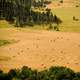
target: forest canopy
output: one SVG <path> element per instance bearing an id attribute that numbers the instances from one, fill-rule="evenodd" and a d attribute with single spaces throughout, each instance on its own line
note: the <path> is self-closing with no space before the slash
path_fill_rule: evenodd
<path id="1" fill-rule="evenodd" d="M 14 23 L 16 27 L 17 26 L 18 27 L 19 26 L 23 27 L 24 25 L 28 25 L 32 26 L 34 24 L 50 24 L 54 23 L 59 24 L 63 21 L 55 15 L 53 15 L 53 12 L 52 14 L 51 9 L 47 8 L 46 8 L 47 2 L 51 3 L 49 1 L 45 2 L 44 0 L 39 0 L 38 2 L 34 0 L 0 0 L 0 19 L 4 19 L 10 22 L 10 23 Z M 37 11 L 35 11 L 36 7 L 38 10 L 41 6 L 41 8 L 45 7 L 45 11 L 44 9 L 41 13 L 41 10 Z"/>

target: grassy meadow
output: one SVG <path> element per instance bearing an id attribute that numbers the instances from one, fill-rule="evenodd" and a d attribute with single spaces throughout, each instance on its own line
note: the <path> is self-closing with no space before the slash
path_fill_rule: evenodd
<path id="1" fill-rule="evenodd" d="M 73 32 L 80 32 L 80 11 L 80 7 L 75 8 L 77 7 L 72 7 L 70 8 L 57 8 L 52 10 L 53 14 L 55 14 L 60 17 L 60 20 L 61 18 L 63 22 L 64 23 L 60 24 L 60 31 L 64 31 Z M 77 19 L 79 19 L 78 21 L 74 21 L 73 18 L 74 15 Z"/>

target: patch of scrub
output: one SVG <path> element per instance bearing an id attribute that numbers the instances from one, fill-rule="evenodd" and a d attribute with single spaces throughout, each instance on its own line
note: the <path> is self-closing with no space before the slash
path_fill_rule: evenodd
<path id="1" fill-rule="evenodd" d="M 16 40 L 0 40 L 0 46 L 8 45 L 9 44 L 17 42 Z"/>
<path id="2" fill-rule="evenodd" d="M 8 61 L 12 59 L 9 57 L 4 56 L 0 56 L 0 61 Z"/>

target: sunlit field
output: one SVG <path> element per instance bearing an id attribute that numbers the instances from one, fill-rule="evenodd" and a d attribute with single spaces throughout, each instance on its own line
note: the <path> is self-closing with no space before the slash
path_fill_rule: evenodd
<path id="1" fill-rule="evenodd" d="M 58 0 L 56 2 L 56 0 L 52 2 L 51 5 L 48 5 L 49 8 L 51 8 L 51 13 L 52 11 L 53 15 L 57 15 L 62 21 L 62 23 L 60 24 L 56 24 L 52 23 L 51 26 L 51 30 L 50 28 L 50 24 L 35 24 L 35 22 L 33 26 L 24 25 L 26 26 L 20 27 L 15 27 L 15 25 L 14 23 L 12 24 L 5 20 L 0 20 L 0 69 L 6 71 L 10 71 L 8 70 L 16 68 L 20 68 L 23 66 L 27 66 L 34 70 L 35 69 L 39 70 L 39 71 L 47 69 L 51 67 L 52 66 L 59 66 L 68 67 L 73 70 L 79 72 L 80 72 L 80 37 L 80 6 L 76 7 L 77 4 L 80 5 L 77 3 L 75 1 L 75 4 L 69 4 L 62 6 L 62 4 L 58 4 Z M 56 26 L 60 29 L 58 31 L 53 28 Z M 33 10 L 36 11 L 41 9 L 36 8 L 38 9 Z M 64 0 L 66 1 L 68 0 Z M 43 8 L 42 10 L 44 10 Z M 74 18 L 75 16 L 75 20 Z"/>
<path id="2" fill-rule="evenodd" d="M 3 42 L 4 44 L 0 46 L 0 68 L 6 71 L 10 70 L 12 68 L 19 68 L 25 65 L 31 67 L 32 69 L 36 69 L 41 70 L 48 68 L 51 66 L 64 66 L 69 67 L 74 70 L 76 71 L 80 71 L 80 45 L 79 41 L 80 43 L 80 37 L 79 39 L 80 34 L 78 33 L 72 33 L 66 32 L 68 33 L 62 32 L 57 32 L 42 30 L 36 30 L 21 28 L 1 28 L 0 31 L 0 37 L 1 43 Z M 6 45 L 5 42 L 6 41 L 8 42 Z M 10 44 L 10 41 L 14 41 L 15 42 L 11 42 Z"/>
<path id="3" fill-rule="evenodd" d="M 53 9 L 53 13 L 57 15 L 61 18 L 63 22 L 60 26 L 60 30 L 62 31 L 75 32 L 80 32 L 80 7 L 76 8 L 77 7 L 73 7 L 71 8 L 59 8 Z M 73 18 L 74 15 L 78 20 L 79 21 L 74 21 Z"/>

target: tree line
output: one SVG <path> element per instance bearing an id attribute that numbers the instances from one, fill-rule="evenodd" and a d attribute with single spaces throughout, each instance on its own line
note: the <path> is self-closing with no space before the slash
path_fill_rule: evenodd
<path id="1" fill-rule="evenodd" d="M 54 67 L 53 66 L 48 69 L 42 71 L 32 70 L 33 69 L 26 67 L 28 66 L 24 66 L 20 69 L 11 69 L 9 72 L 5 73 L 1 70 L 0 71 L 0 80 L 80 80 L 80 72 L 75 72 L 69 68 L 63 67 L 58 67 L 60 66 Z"/>
<path id="2" fill-rule="evenodd" d="M 46 5 L 51 3 L 51 0 L 36 0 L 38 1 L 34 0 L 33 4 L 31 4 L 35 7 L 46 7 Z"/>
<path id="3" fill-rule="evenodd" d="M 36 10 L 32 9 L 32 5 L 34 2 L 32 4 L 32 0 L 0 0 L 0 19 L 4 19 L 10 22 L 11 23 L 15 23 L 15 26 L 19 27 L 18 26 L 24 27 L 22 26 L 26 25 L 30 25 L 31 26 L 35 24 L 47 24 L 54 23 L 58 24 L 62 23 L 62 20 L 55 15 L 53 15 L 53 12 L 52 14 L 51 9 L 46 8 L 45 11 L 40 12 L 42 11 L 34 11 Z M 34 3 L 37 5 L 38 5 L 38 3 Z M 42 2 L 43 4 L 43 0 L 41 0 Z M 35 9 L 35 6 L 34 7 Z"/>

